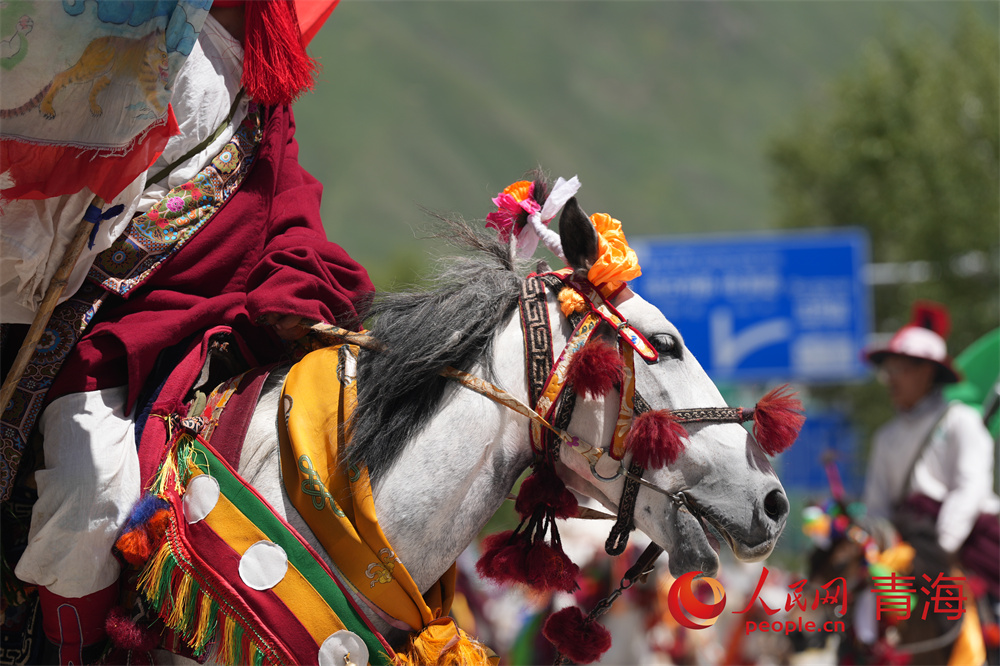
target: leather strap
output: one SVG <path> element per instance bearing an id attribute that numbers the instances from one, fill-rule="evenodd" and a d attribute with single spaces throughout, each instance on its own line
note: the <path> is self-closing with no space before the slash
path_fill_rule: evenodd
<path id="1" fill-rule="evenodd" d="M 546 288 L 542 280 L 534 276 L 529 276 L 522 284 L 521 292 L 518 304 L 526 350 L 526 366 L 529 394 L 529 404 L 533 408 L 537 405 L 554 362 L 551 330 L 546 301 Z M 550 436 L 533 420 L 530 425 L 531 445 L 537 457 L 550 448 Z"/>
<path id="2" fill-rule="evenodd" d="M 621 555 L 626 549 L 630 533 L 635 529 L 634 522 L 635 504 L 640 485 L 636 479 L 641 478 L 645 470 L 642 466 L 632 462 L 629 467 L 630 474 L 625 478 L 622 494 L 619 503 L 619 508 L 616 522 L 612 527 L 605 544 L 605 551 L 612 556 Z M 650 406 L 637 390 L 634 395 L 634 412 L 635 416 L 650 410 Z"/>
<path id="3" fill-rule="evenodd" d="M 916 466 L 926 451 L 932 439 L 935 432 L 950 411 L 951 403 L 946 403 L 939 415 L 936 417 L 923 439 L 919 447 L 912 458 L 909 463 L 904 485 L 900 496 L 896 498 L 895 503 L 897 507 L 904 503 L 911 493 L 913 482 L 913 478 Z"/>
<path id="4" fill-rule="evenodd" d="M 218 424 L 212 433 L 210 444 L 226 461 L 234 469 L 238 469 L 244 440 L 264 383 L 274 366 L 254 368 L 246 374 L 219 417 Z"/>

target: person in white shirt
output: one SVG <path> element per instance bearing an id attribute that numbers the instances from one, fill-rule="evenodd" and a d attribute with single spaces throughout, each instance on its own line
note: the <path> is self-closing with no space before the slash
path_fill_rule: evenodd
<path id="1" fill-rule="evenodd" d="M 948 314 L 941 305 L 917 302 L 911 323 L 899 330 L 886 345 L 867 352 L 868 359 L 877 366 L 880 380 L 886 385 L 897 415 L 875 432 L 863 499 L 870 517 L 892 519 L 901 509 L 934 521 L 938 543 L 948 553 L 957 555 L 966 569 L 981 576 L 994 599 L 1000 592 L 1000 498 L 993 491 L 994 443 L 977 410 L 963 403 L 945 401 L 942 388 L 961 379 L 947 352 Z"/>

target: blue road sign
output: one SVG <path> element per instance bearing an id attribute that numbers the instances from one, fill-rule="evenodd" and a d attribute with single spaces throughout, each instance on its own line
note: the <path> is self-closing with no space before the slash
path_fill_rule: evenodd
<path id="1" fill-rule="evenodd" d="M 691 237 L 637 238 L 632 243 L 642 266 L 642 276 L 629 283 L 634 290 L 656 306 L 677 326 L 686 344 L 714 379 L 735 381 L 764 381 L 778 379 L 806 381 L 838 381 L 860 378 L 868 372 L 860 356 L 870 330 L 871 295 L 862 275 L 869 256 L 868 235 L 863 229 L 834 230 Z"/>
<path id="2" fill-rule="evenodd" d="M 829 496 L 831 490 L 824 462 L 825 456 L 832 455 L 846 493 L 851 498 L 858 499 L 863 490 L 865 467 L 858 435 L 846 414 L 835 410 L 814 411 L 810 410 L 796 443 L 778 456 L 773 461 L 784 489 Z"/>

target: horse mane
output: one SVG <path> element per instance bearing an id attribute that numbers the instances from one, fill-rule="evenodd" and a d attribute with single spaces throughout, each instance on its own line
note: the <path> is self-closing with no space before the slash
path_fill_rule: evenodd
<path id="1" fill-rule="evenodd" d="M 490 353 L 496 332 L 508 320 L 516 305 L 523 278 L 516 272 L 511 247 L 480 232 L 463 221 L 439 218 L 445 227 L 438 236 L 472 254 L 452 258 L 426 289 L 378 293 L 368 311 L 371 334 L 387 347 L 379 352 L 362 350 L 358 366 L 358 402 L 351 424 L 351 444 L 347 452 L 347 464 L 366 464 L 373 482 L 392 465 L 406 445 L 436 412 L 449 381 L 438 374 L 449 365 L 468 372 L 477 362 L 484 362 L 487 379 L 493 372 Z"/>

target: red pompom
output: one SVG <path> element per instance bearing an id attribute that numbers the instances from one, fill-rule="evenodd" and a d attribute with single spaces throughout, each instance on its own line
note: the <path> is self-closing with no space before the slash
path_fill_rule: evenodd
<path id="1" fill-rule="evenodd" d="M 579 505 L 576 497 L 569 489 L 564 487 L 562 491 L 551 506 L 552 506 L 554 518 L 565 519 L 577 517 Z"/>
<path id="2" fill-rule="evenodd" d="M 648 469 L 657 469 L 673 463 L 683 450 L 687 433 L 683 426 L 676 421 L 669 410 L 656 410 L 642 413 L 634 419 L 626 439 L 626 449 L 632 452 L 634 462 Z"/>
<path id="3" fill-rule="evenodd" d="M 515 504 L 515 509 L 523 519 L 529 517 L 539 505 L 552 507 L 556 518 L 567 518 L 575 516 L 578 504 L 576 498 L 567 488 L 550 465 L 538 465 L 533 473 L 522 482 Z"/>
<path id="4" fill-rule="evenodd" d="M 544 542 L 535 542 L 527 553 L 527 583 L 536 590 L 545 590 L 571 592 L 575 591 L 578 587 L 576 579 L 580 569 L 561 549 Z"/>
<path id="5" fill-rule="evenodd" d="M 148 561 L 152 553 L 152 544 L 148 533 L 144 528 L 140 527 L 122 535 L 117 541 L 115 545 L 126 561 L 135 566 L 142 566 Z"/>
<path id="6" fill-rule="evenodd" d="M 543 635 L 565 656 L 578 663 L 592 663 L 611 647 L 611 636 L 607 629 L 598 623 L 587 619 L 578 607 L 568 607 L 550 616 L 543 625 Z"/>
<path id="7" fill-rule="evenodd" d="M 604 342 L 594 341 L 583 346 L 572 358 L 567 369 L 567 383 L 572 385 L 577 394 L 600 398 L 621 383 L 624 377 L 624 364 L 621 356 L 615 347 Z"/>
<path id="8" fill-rule="evenodd" d="M 946 307 L 942 304 L 931 301 L 918 301 L 913 304 L 911 314 L 911 325 L 926 328 L 934 332 L 944 339 L 948 337 L 951 327 L 950 315 Z"/>
<path id="9" fill-rule="evenodd" d="M 805 420 L 802 403 L 795 397 L 797 393 L 788 393 L 789 386 L 785 385 L 771 391 L 758 402 L 753 413 L 755 438 L 763 450 L 770 455 L 775 455 L 785 450 L 795 442 Z"/>
<path id="10" fill-rule="evenodd" d="M 110 639 L 114 645 L 127 651 L 150 652 L 158 646 L 158 634 L 154 631 L 140 627 L 132 621 L 121 608 L 112 608 L 105 622 L 105 629 Z"/>
<path id="11" fill-rule="evenodd" d="M 530 545 L 524 534 L 515 535 L 511 529 L 485 538 L 482 543 L 483 554 L 475 565 L 480 576 L 500 584 L 512 582 L 527 584 L 528 580 L 527 556 Z"/>

